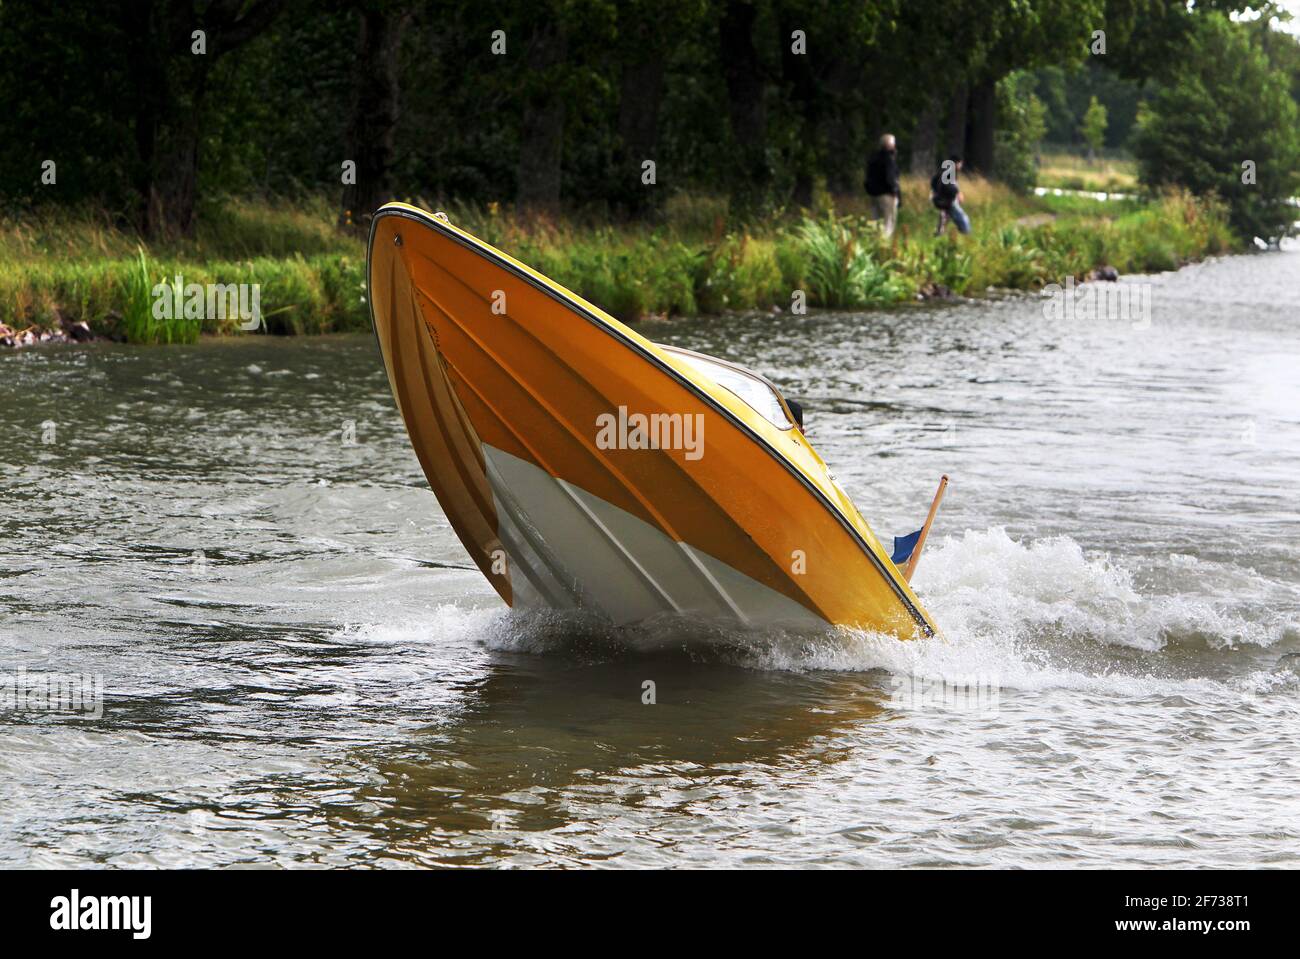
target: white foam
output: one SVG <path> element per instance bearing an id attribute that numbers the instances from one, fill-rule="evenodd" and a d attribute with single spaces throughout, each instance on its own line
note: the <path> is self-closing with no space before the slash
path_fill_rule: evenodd
<path id="1" fill-rule="evenodd" d="M 348 640 L 379 644 L 434 641 L 502 651 L 601 658 L 676 650 L 760 669 L 862 671 L 879 670 L 958 683 L 992 682 L 1001 687 L 1026 690 L 1061 688 L 1140 696 L 1229 689 L 1222 681 L 1198 677 L 1194 666 L 1171 670 L 1167 654 L 1171 648 L 1212 649 L 1231 656 L 1239 647 L 1266 648 L 1288 636 L 1286 621 L 1250 618 L 1261 614 L 1243 600 L 1234 605 L 1215 594 L 1214 584 L 1234 571 L 1202 564 L 1215 578 L 1176 576 L 1179 591 L 1148 595 L 1135 585 L 1133 571 L 1106 553 L 1086 552 L 1066 535 L 1019 543 L 998 527 L 935 541 L 927 551 L 915 584 L 945 635 L 915 642 L 843 628 L 813 633 L 741 630 L 662 616 L 633 627 L 617 628 L 594 617 L 549 611 L 514 611 L 442 605 L 417 621 L 350 628 Z M 1172 555 L 1169 562 L 1184 574 L 1196 564 Z M 1275 688 L 1279 681 L 1266 671 L 1253 686 Z"/>
<path id="2" fill-rule="evenodd" d="M 1145 594 L 1136 589 L 1132 570 L 1107 553 L 1086 553 L 1073 539 L 1061 536 L 1024 543 L 1013 541 L 1001 527 L 944 539 L 932 555 L 928 552 L 915 585 L 950 631 L 980 635 L 1007 630 L 1024 636 L 1049 635 L 1059 639 L 1123 646 L 1149 652 L 1191 642 L 1224 649 L 1244 644 L 1266 647 L 1277 643 L 1286 633 L 1287 623 L 1252 605 L 1248 596 L 1238 601 L 1218 593 L 1216 580 L 1222 575 L 1244 575 L 1207 566 L 1206 576 L 1183 581 L 1196 592 Z M 1187 557 L 1169 561 L 1187 567 Z"/>
<path id="3" fill-rule="evenodd" d="M 419 615 L 408 615 L 399 623 L 350 624 L 343 627 L 337 634 L 338 639 L 348 642 L 370 645 L 394 645 L 421 641 L 437 635 L 467 635 L 499 615 L 499 611 L 483 609 L 470 609 L 454 604 L 440 604 Z"/>
<path id="4" fill-rule="evenodd" d="M 1135 586 L 1133 572 L 1104 553 L 1086 553 L 1072 538 L 1061 536 L 1026 542 L 1014 541 L 1002 527 L 941 539 L 927 551 L 914 585 L 945 633 L 941 638 L 903 643 L 892 637 L 848 630 L 799 646 L 776 644 L 754 654 L 755 665 L 781 669 L 881 670 L 963 684 L 990 682 L 1009 689 L 1063 688 L 1138 695 L 1226 689 L 1220 681 L 1173 673 L 1164 654 L 1168 647 L 1193 646 L 1230 651 L 1240 646 L 1269 647 L 1287 636 L 1288 626 L 1280 617 L 1260 622 L 1247 614 L 1272 615 L 1251 609 L 1246 599 L 1234 606 L 1215 596 L 1211 582 L 1187 583 L 1198 591 L 1147 596 Z"/>

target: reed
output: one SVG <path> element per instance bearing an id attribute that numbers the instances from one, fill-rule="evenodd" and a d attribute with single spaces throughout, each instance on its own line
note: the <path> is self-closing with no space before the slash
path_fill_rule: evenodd
<path id="1" fill-rule="evenodd" d="M 819 197 L 814 211 L 779 211 L 760 221 L 728 228 L 725 200 L 709 196 L 672 198 L 655 222 L 612 225 L 590 218 L 523 217 L 497 205 L 444 207 L 455 221 L 626 321 L 662 315 L 790 308 L 800 290 L 808 307 L 863 309 L 902 303 L 943 288 L 968 296 L 993 288 L 1032 290 L 1109 264 L 1122 272 L 1155 272 L 1234 248 L 1222 205 L 1177 192 L 1149 200 L 1100 202 L 1083 197 L 1026 197 L 975 177 L 962 181 L 976 231 L 968 237 L 932 236 L 936 219 L 924 179 L 908 177 L 896 236 L 887 241 L 867 215 L 865 199 Z M 363 240 L 339 231 L 325 199 L 297 205 L 231 200 L 206 214 L 193 239 L 150 246 L 100 213 L 57 213 L 0 222 L 0 321 L 16 329 L 79 319 L 103 335 L 139 342 L 189 342 L 201 335 L 237 333 L 238 319 L 159 319 L 152 314 L 153 292 L 158 283 L 258 283 L 266 333 L 309 334 L 366 329 Z"/>

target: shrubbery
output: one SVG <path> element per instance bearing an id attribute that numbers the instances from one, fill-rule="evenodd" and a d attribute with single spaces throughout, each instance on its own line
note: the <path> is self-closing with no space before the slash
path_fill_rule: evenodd
<path id="1" fill-rule="evenodd" d="M 1176 191 L 1150 203 L 1093 201 L 1082 198 L 1026 198 L 975 177 L 963 180 L 976 230 L 970 237 L 935 237 L 924 181 L 910 178 L 904 182 L 904 206 L 897 235 L 887 241 L 857 203 L 836 210 L 826 205 L 817 217 L 771 218 L 736 232 L 722 231 L 726 207 L 707 199 L 669 204 L 669 218 L 658 226 L 590 227 L 570 221 L 522 220 L 500 209 L 451 209 L 451 218 L 606 310 L 630 322 L 652 315 L 791 308 L 793 293 L 802 289 L 808 307 L 859 309 L 902 303 L 940 288 L 971 295 L 991 287 L 1029 290 L 1109 264 L 1124 272 L 1161 270 L 1232 248 L 1224 206 Z M 137 237 L 114 232 L 93 216 L 15 223 L 0 228 L 0 320 L 18 329 L 29 324 L 51 325 L 57 312 L 105 334 L 146 342 L 175 342 L 235 331 L 239 321 L 156 320 L 151 313 L 151 290 L 159 282 L 260 284 L 261 310 L 268 333 L 299 334 L 366 329 L 363 243 L 335 232 L 324 207 L 314 213 L 240 202 L 187 242 L 143 250 Z"/>
<path id="2" fill-rule="evenodd" d="M 1231 224 L 1240 237 L 1274 237 L 1290 233 L 1297 211 L 1286 202 L 1300 191 L 1300 122 L 1285 72 L 1273 68 L 1267 53 L 1248 32 L 1221 15 L 1206 15 L 1198 20 L 1192 43 L 1173 81 L 1163 85 L 1140 113 L 1134 147 L 1144 185 L 1157 189 L 1177 186 L 1201 195 L 1217 195 L 1227 202 Z"/>

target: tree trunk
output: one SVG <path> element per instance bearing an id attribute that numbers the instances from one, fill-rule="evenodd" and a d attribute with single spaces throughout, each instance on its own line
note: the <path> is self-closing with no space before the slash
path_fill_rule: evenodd
<path id="1" fill-rule="evenodd" d="M 152 175 L 149 183 L 145 215 L 145 234 L 152 238 L 171 238 L 190 235 L 194 228 L 199 161 L 200 127 L 206 84 L 206 71 L 203 72 L 190 96 L 191 109 L 172 124 L 155 130 L 155 143 L 151 150 Z"/>
<path id="2" fill-rule="evenodd" d="M 995 173 L 996 88 L 996 80 L 984 80 L 972 87 L 970 96 L 968 141 L 967 146 L 967 167 L 986 177 L 993 177 Z"/>
<path id="3" fill-rule="evenodd" d="M 811 209 L 813 204 L 815 180 L 812 173 L 805 165 L 800 165 L 795 174 L 795 180 L 791 200 L 796 207 L 805 210 Z"/>
<path id="4" fill-rule="evenodd" d="M 340 212 L 340 224 L 367 228 L 375 210 L 391 198 L 390 174 L 394 150 L 394 138 L 399 110 L 398 50 L 407 14 L 368 7 L 359 11 L 359 29 L 351 109 L 344 137 L 344 160 L 355 162 L 355 182 L 343 184 Z"/>
<path id="5" fill-rule="evenodd" d="M 730 188 L 734 212 L 743 215 L 760 207 L 768 197 L 770 176 L 766 155 L 766 119 L 763 78 L 760 71 L 760 63 L 753 39 L 753 29 L 757 13 L 755 5 L 737 0 L 727 0 L 720 24 L 720 52 L 728 101 L 728 110 L 732 135 L 738 151 L 732 169 Z"/>
<path id="6" fill-rule="evenodd" d="M 138 80 L 155 88 L 141 93 L 137 114 L 137 146 L 142 160 L 141 196 L 143 203 L 143 232 L 149 238 L 166 239 L 190 235 L 194 228 L 203 115 L 209 68 L 219 51 L 210 47 L 205 55 L 192 54 L 187 48 L 181 57 L 168 58 L 163 51 L 191 43 L 191 32 L 201 24 L 189 3 L 172 3 L 158 21 L 146 19 L 137 22 L 137 30 L 148 39 L 139 53 L 144 61 L 138 68 Z M 137 9 L 127 15 L 139 17 L 147 15 Z"/>
<path id="7" fill-rule="evenodd" d="M 946 159 L 953 154 L 962 155 L 965 147 L 967 119 L 968 89 L 963 82 L 952 91 L 949 102 L 946 132 L 945 154 L 940 160 Z"/>
<path id="8" fill-rule="evenodd" d="M 128 47 L 122 51 L 123 62 L 132 79 L 135 159 L 131 171 L 131 184 L 135 200 L 131 213 L 132 221 L 145 236 L 156 235 L 159 219 L 151 213 L 151 201 L 155 188 L 156 152 L 160 144 L 159 127 L 164 115 L 167 84 L 166 72 L 160 58 L 155 55 L 151 36 L 141 28 L 135 10 L 118 5 L 119 30 L 127 39 Z"/>
<path id="9" fill-rule="evenodd" d="M 822 138 L 826 148 L 825 166 L 828 192 L 837 196 L 859 193 L 863 189 L 866 155 L 873 148 L 874 140 L 869 138 L 864 142 L 863 110 L 860 98 L 859 85 L 865 68 L 840 55 L 834 62 L 828 74 L 828 84 L 832 97 L 832 109 L 819 111 L 819 124 L 823 131 Z M 881 109 L 878 105 L 872 112 L 872 136 L 876 138 L 883 130 L 878 129 Z"/>
<path id="10" fill-rule="evenodd" d="M 142 39 L 136 54 L 141 61 L 134 69 L 139 97 L 135 131 L 139 165 L 135 182 L 143 207 L 142 228 L 148 238 L 191 234 L 198 200 L 198 182 L 206 90 L 210 70 L 219 57 L 238 48 L 269 27 L 287 0 L 212 0 L 199 10 L 193 0 L 171 0 L 156 17 L 147 3 L 123 6 L 122 19 Z M 192 53 L 193 30 L 205 31 L 206 53 Z"/>
<path id="11" fill-rule="evenodd" d="M 619 196 L 626 197 L 629 211 L 634 215 L 639 215 L 650 209 L 657 194 L 657 186 L 643 183 L 643 164 L 646 160 L 657 162 L 658 120 L 665 70 L 665 58 L 657 55 L 647 59 L 625 63 L 622 71 L 618 125 L 621 143 Z"/>
<path id="12" fill-rule="evenodd" d="M 807 53 L 795 53 L 790 37 L 803 21 L 794 19 L 789 8 L 783 7 L 779 9 L 779 34 L 781 45 L 781 79 L 795 113 L 797 126 L 795 136 L 796 146 L 791 161 L 794 174 L 793 202 L 797 207 L 808 208 L 812 207 L 816 172 L 819 167 L 824 168 L 819 159 L 823 156 L 819 106 L 822 101 Z"/>
<path id="13" fill-rule="evenodd" d="M 936 151 L 938 146 L 939 124 L 939 102 L 933 101 L 923 109 L 917 118 L 911 140 L 910 172 L 915 175 L 932 176 L 937 167 Z"/>
<path id="14" fill-rule="evenodd" d="M 567 40 L 561 27 L 551 20 L 539 25 L 531 40 L 527 56 L 532 88 L 525 97 L 517 178 L 517 203 L 522 210 L 557 211 L 560 203 L 564 129 L 566 114 L 566 99 L 555 81 L 554 72 L 564 61 L 567 51 Z"/>

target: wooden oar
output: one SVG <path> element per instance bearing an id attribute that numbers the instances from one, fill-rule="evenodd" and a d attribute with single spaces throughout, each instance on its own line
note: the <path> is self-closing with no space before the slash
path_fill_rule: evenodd
<path id="1" fill-rule="evenodd" d="M 910 582 L 918 563 L 930 529 L 935 518 L 948 483 L 948 476 L 943 474 L 933 500 L 926 520 L 904 572 L 905 578 Z"/>

